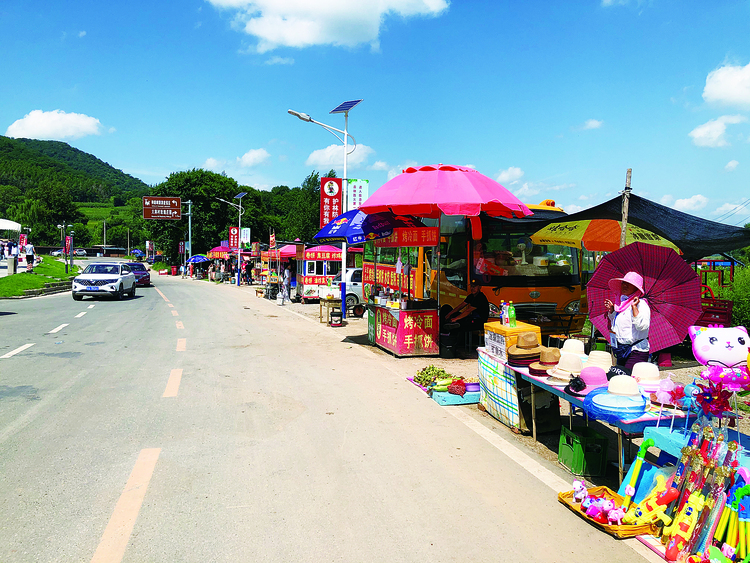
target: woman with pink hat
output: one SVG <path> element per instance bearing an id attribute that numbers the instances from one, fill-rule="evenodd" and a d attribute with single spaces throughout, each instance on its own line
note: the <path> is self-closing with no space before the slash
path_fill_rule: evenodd
<path id="1" fill-rule="evenodd" d="M 605 299 L 604 303 L 607 310 L 611 332 L 610 337 L 612 349 L 619 365 L 631 369 L 636 363 L 649 361 L 649 346 L 648 337 L 651 313 L 647 302 L 644 298 L 643 277 L 636 272 L 630 271 L 622 278 L 614 278 L 609 281 L 609 287 L 616 294 L 615 302 L 609 299 Z"/>

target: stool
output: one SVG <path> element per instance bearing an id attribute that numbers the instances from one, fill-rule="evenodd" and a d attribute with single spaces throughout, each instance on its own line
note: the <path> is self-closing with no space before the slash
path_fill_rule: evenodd
<path id="1" fill-rule="evenodd" d="M 465 334 L 465 348 L 469 349 L 473 348 L 473 338 L 476 333 L 478 340 L 478 346 L 485 346 L 485 335 L 483 330 L 476 330 L 474 331 L 467 331 Z"/>

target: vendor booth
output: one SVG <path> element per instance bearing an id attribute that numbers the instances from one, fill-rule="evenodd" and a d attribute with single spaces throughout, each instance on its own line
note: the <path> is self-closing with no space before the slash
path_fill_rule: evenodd
<path id="1" fill-rule="evenodd" d="M 438 243 L 438 228 L 432 227 L 395 229 L 393 235 L 366 244 L 363 268 L 363 293 L 368 302 L 369 315 L 368 336 L 372 343 L 399 356 L 435 355 L 439 353 L 439 315 L 437 301 L 428 297 L 429 285 L 424 283 L 425 272 L 430 270 L 424 249 L 436 247 Z"/>
<path id="2" fill-rule="evenodd" d="M 341 299 L 341 293 L 340 286 L 333 281 L 341 269 L 341 249 L 330 245 L 320 245 L 305 250 L 303 268 L 301 269 L 302 275 L 298 276 L 299 286 L 298 293 L 302 299 L 306 303 L 312 300 L 325 299 Z M 362 249 L 349 247 L 347 254 L 347 268 L 353 267 L 361 258 Z"/>

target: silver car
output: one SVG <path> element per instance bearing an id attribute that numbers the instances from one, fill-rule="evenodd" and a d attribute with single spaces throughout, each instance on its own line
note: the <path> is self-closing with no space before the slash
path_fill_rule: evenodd
<path id="1" fill-rule="evenodd" d="M 110 295 L 118 299 L 122 299 L 126 292 L 131 298 L 135 297 L 136 289 L 136 278 L 128 265 L 119 263 L 94 263 L 88 265 L 83 272 L 73 280 L 72 289 L 72 298 L 78 301 L 82 299 L 84 295 L 96 296 L 105 295 Z"/>

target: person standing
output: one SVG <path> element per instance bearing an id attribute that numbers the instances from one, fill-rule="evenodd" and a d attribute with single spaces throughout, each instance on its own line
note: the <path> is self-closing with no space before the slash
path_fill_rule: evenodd
<path id="1" fill-rule="evenodd" d="M 32 273 L 33 271 L 35 255 L 34 248 L 33 244 L 28 241 L 25 247 L 26 263 L 27 261 L 26 269 L 27 273 Z"/>
<path id="2" fill-rule="evenodd" d="M 609 286 L 618 296 L 615 304 L 609 299 L 605 299 L 604 304 L 607 311 L 610 328 L 610 344 L 617 361 L 617 365 L 630 369 L 637 363 L 648 361 L 650 348 L 648 338 L 650 323 L 650 307 L 644 298 L 643 279 L 637 272 L 631 271 L 622 278 L 616 278 L 609 281 Z"/>
<path id="3" fill-rule="evenodd" d="M 288 262 L 285 266 L 283 275 L 282 290 L 282 303 L 286 300 L 291 301 L 289 292 L 291 280 L 291 273 L 290 268 Z"/>

